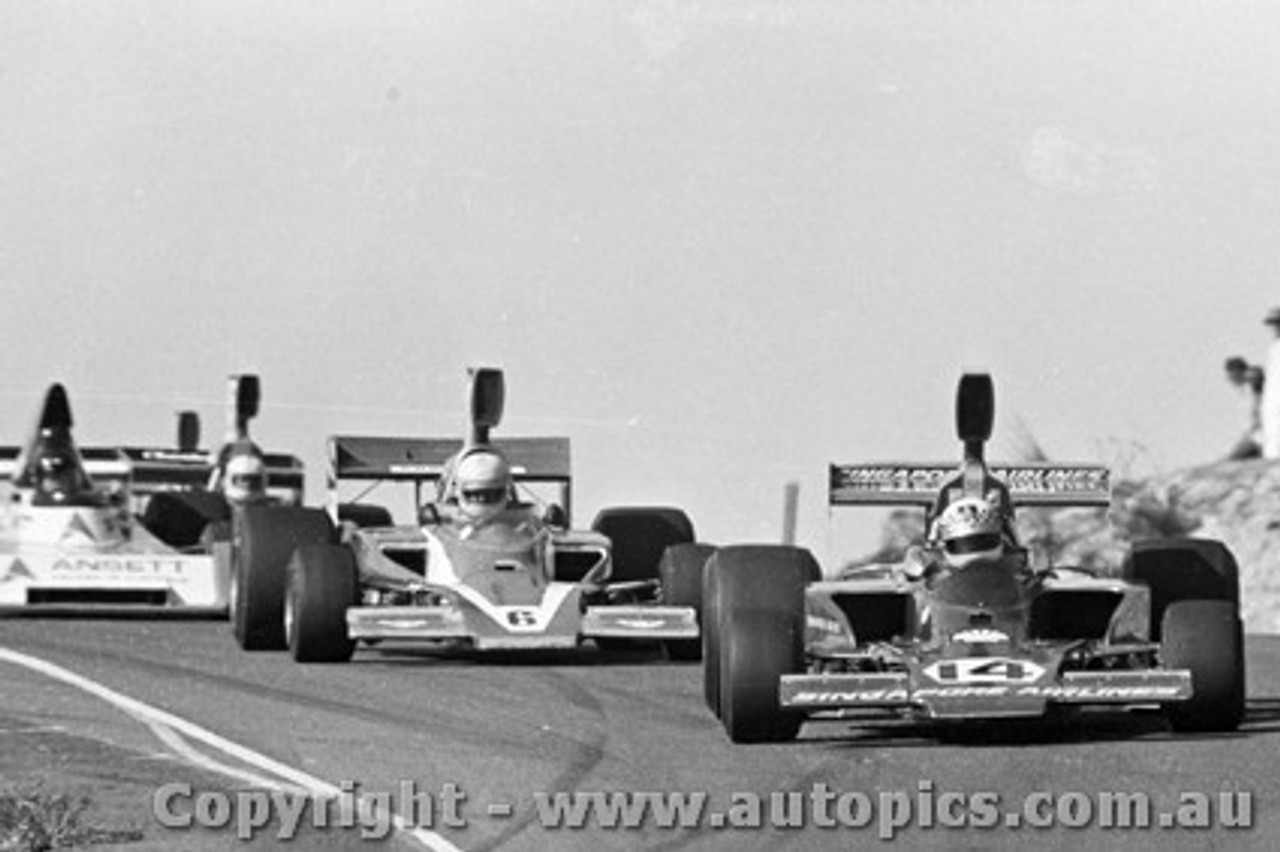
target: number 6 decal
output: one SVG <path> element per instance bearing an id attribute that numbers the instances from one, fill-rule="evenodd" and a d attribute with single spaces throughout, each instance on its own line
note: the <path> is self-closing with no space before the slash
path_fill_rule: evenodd
<path id="1" fill-rule="evenodd" d="M 514 627 L 531 627 L 537 624 L 537 620 L 535 610 L 523 609 L 515 609 L 507 612 L 507 619 L 510 625 Z"/>

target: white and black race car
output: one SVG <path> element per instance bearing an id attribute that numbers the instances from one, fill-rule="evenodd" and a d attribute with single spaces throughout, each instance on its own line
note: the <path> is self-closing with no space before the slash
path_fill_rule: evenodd
<path id="1" fill-rule="evenodd" d="M 0 476 L 7 480 L 8 492 L 0 510 L 0 608 L 9 614 L 59 611 L 140 612 L 226 616 L 229 602 L 229 508 L 223 496 L 206 488 L 216 465 L 216 454 L 198 449 L 199 425 L 194 413 L 186 412 L 180 420 L 177 447 L 104 446 L 79 448 L 72 436 L 72 414 L 67 392 L 61 384 L 53 384 L 47 391 L 31 437 L 24 446 L 0 447 Z M 271 498 L 287 502 L 299 502 L 302 492 L 302 463 L 291 455 L 267 454 L 265 461 Z M 243 424 L 256 413 L 257 377 L 233 376 L 237 421 Z"/>
<path id="2" fill-rule="evenodd" d="M 471 400 L 472 432 L 467 439 L 335 436 L 329 439 L 330 499 L 327 509 L 251 508 L 245 511 L 240 553 L 233 579 L 233 624 L 237 640 L 246 651 L 288 647 L 298 662 L 348 661 L 359 644 L 402 643 L 482 650 L 559 649 L 578 647 L 588 638 L 604 646 L 637 641 L 662 642 L 673 656 L 695 656 L 700 650 L 697 600 L 708 547 L 695 543 L 693 527 L 685 512 L 669 507 L 620 507 L 602 511 L 590 530 L 574 530 L 570 523 L 570 446 L 567 438 L 518 438 L 490 440 L 488 431 L 500 421 L 504 394 L 503 374 L 495 369 L 473 370 Z M 509 466 L 511 485 L 497 510 L 480 522 L 459 509 L 455 479 L 460 459 L 474 453 L 496 454 Z M 367 485 L 360 500 L 381 483 L 412 485 L 408 522 L 396 523 L 386 505 L 342 501 L 341 489 L 354 483 Z"/>

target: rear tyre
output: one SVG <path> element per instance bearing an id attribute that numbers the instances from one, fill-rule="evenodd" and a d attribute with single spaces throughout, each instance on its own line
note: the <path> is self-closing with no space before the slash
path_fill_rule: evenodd
<path id="1" fill-rule="evenodd" d="M 659 579 L 658 565 L 665 550 L 672 545 L 693 542 L 695 537 L 693 525 L 686 513 L 679 509 L 668 507 L 614 507 L 600 510 L 590 527 L 611 540 L 612 571 L 610 577 L 611 582 L 626 582 Z"/>
<path id="2" fill-rule="evenodd" d="M 807 550 L 786 546 L 754 545 L 724 548 L 717 552 L 709 565 L 716 602 L 716 624 L 708 626 L 716 633 L 720 717 L 727 733 L 734 742 L 775 742 L 795 739 L 804 719 L 803 713 L 783 710 L 778 702 L 781 676 L 804 671 L 805 608 L 804 591 L 806 584 L 819 573 L 816 562 Z"/>
<path id="3" fill-rule="evenodd" d="M 713 554 L 702 575 L 702 602 L 703 612 L 701 626 L 701 633 L 704 688 L 704 698 L 707 706 L 716 717 L 720 718 L 720 687 L 719 628 L 720 596 L 718 578 L 717 556 Z"/>
<path id="4" fill-rule="evenodd" d="M 1231 731 L 1236 729 L 1243 720 L 1245 708 L 1245 669 L 1243 649 L 1243 630 L 1237 606 L 1233 602 L 1217 600 L 1183 600 L 1170 603 L 1163 615 L 1161 650 L 1162 663 L 1169 668 L 1190 669 L 1194 694 L 1189 700 L 1166 704 L 1165 711 L 1172 728 L 1179 732 Z"/>
<path id="5" fill-rule="evenodd" d="M 1153 641 L 1160 641 L 1164 613 L 1172 603 L 1182 600 L 1218 600 L 1234 603 L 1239 600 L 1239 575 L 1237 563 L 1230 551 L 1220 541 L 1192 538 L 1177 538 L 1137 542 L 1127 556 L 1122 568 L 1122 576 L 1127 581 L 1145 584 L 1151 589 L 1151 608 L 1150 621 Z"/>
<path id="6" fill-rule="evenodd" d="M 230 517 L 230 509 L 224 497 L 220 493 L 205 491 L 157 492 L 149 498 L 141 519 L 143 526 L 161 541 L 170 547 L 181 550 L 194 548 L 201 544 L 206 530 L 210 525 L 227 522 Z"/>
<path id="7" fill-rule="evenodd" d="M 357 595 L 357 570 L 353 554 L 346 547 L 326 544 L 300 546 L 294 553 L 288 568 L 288 584 L 284 606 L 284 622 L 287 644 L 294 661 L 306 663 L 333 663 L 350 661 L 356 644 L 349 636 L 346 618 L 347 609 L 356 603 Z"/>
<path id="8" fill-rule="evenodd" d="M 694 609 L 697 622 L 701 626 L 703 622 L 702 589 L 704 571 L 707 562 L 716 550 L 714 546 L 700 543 L 687 543 L 670 546 L 664 551 L 659 564 L 659 575 L 663 605 L 689 607 Z M 663 643 L 669 659 L 679 661 L 698 661 L 702 655 L 702 638 L 682 640 L 668 640 Z"/>
<path id="9" fill-rule="evenodd" d="M 281 650 L 286 647 L 283 611 L 289 561 L 295 549 L 302 545 L 330 543 L 334 538 L 333 526 L 324 510 L 297 507 L 248 506 L 238 509 L 234 522 L 230 599 L 233 634 L 241 647 L 246 651 Z"/>

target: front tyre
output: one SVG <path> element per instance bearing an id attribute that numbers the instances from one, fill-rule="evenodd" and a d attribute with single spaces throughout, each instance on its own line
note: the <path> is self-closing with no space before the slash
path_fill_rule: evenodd
<path id="1" fill-rule="evenodd" d="M 804 714 L 781 708 L 779 699 L 780 677 L 804 671 L 805 585 L 821 572 L 809 551 L 789 546 L 755 545 L 719 549 L 709 565 L 716 602 L 716 624 L 707 626 L 716 632 L 719 715 L 730 738 L 737 743 L 785 741 L 795 739 L 803 722 Z"/>
<path id="2" fill-rule="evenodd" d="M 1162 620 L 1161 659 L 1166 668 L 1191 670 L 1193 693 L 1189 700 L 1166 704 L 1165 711 L 1171 727 L 1178 732 L 1234 731 L 1243 720 L 1245 708 L 1245 667 L 1243 649 L 1243 630 L 1237 606 L 1233 602 L 1220 600 L 1181 600 L 1168 604 Z"/>
<path id="3" fill-rule="evenodd" d="M 295 551 L 288 567 L 288 582 L 284 605 L 284 627 L 288 647 L 294 660 L 305 663 L 324 663 L 345 662 L 351 659 L 356 643 L 350 638 L 346 621 L 347 609 L 357 602 L 357 570 L 353 554 L 343 545 L 303 545 Z"/>

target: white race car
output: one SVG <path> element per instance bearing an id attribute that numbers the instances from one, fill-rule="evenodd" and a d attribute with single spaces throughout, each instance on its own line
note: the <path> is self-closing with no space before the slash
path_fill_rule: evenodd
<path id="1" fill-rule="evenodd" d="M 215 464 L 215 454 L 197 449 L 198 421 L 188 412 L 181 420 L 178 448 L 106 447 L 78 448 L 72 436 L 72 415 L 66 391 L 60 383 L 49 387 L 33 435 L 24 447 L 0 447 L 0 476 L 8 478 L 10 494 L 0 510 L 0 607 L 6 614 L 74 611 L 168 612 L 197 615 L 226 615 L 228 607 L 229 567 L 227 558 L 215 559 L 213 543 L 218 536 L 227 537 L 229 511 L 221 494 L 205 490 Z M 277 494 L 302 496 L 302 462 L 287 456 L 270 456 Z M 256 379 L 243 385 L 252 389 L 256 411 Z"/>
<path id="2" fill-rule="evenodd" d="M 564 438 L 520 438 L 490 441 L 488 431 L 500 418 L 503 394 L 502 374 L 494 369 L 475 372 L 472 389 L 472 435 L 467 439 L 331 437 L 330 509 L 256 508 L 244 512 L 243 545 L 235 574 L 233 623 L 239 643 L 248 650 L 288 647 L 299 662 L 337 662 L 349 659 L 359 642 L 424 642 L 484 650 L 573 648 L 590 639 L 600 646 L 641 640 L 662 642 L 674 658 L 700 647 L 696 594 L 708 548 L 693 542 L 693 526 L 682 510 L 666 507 L 620 507 L 601 512 L 592 530 L 573 530 L 569 523 L 569 441 Z M 385 506 L 339 502 L 338 484 L 355 481 L 413 484 L 412 522 L 396 524 Z M 470 512 L 465 470 L 477 459 L 504 472 L 476 512 Z M 424 501 L 424 484 L 434 492 Z"/>

